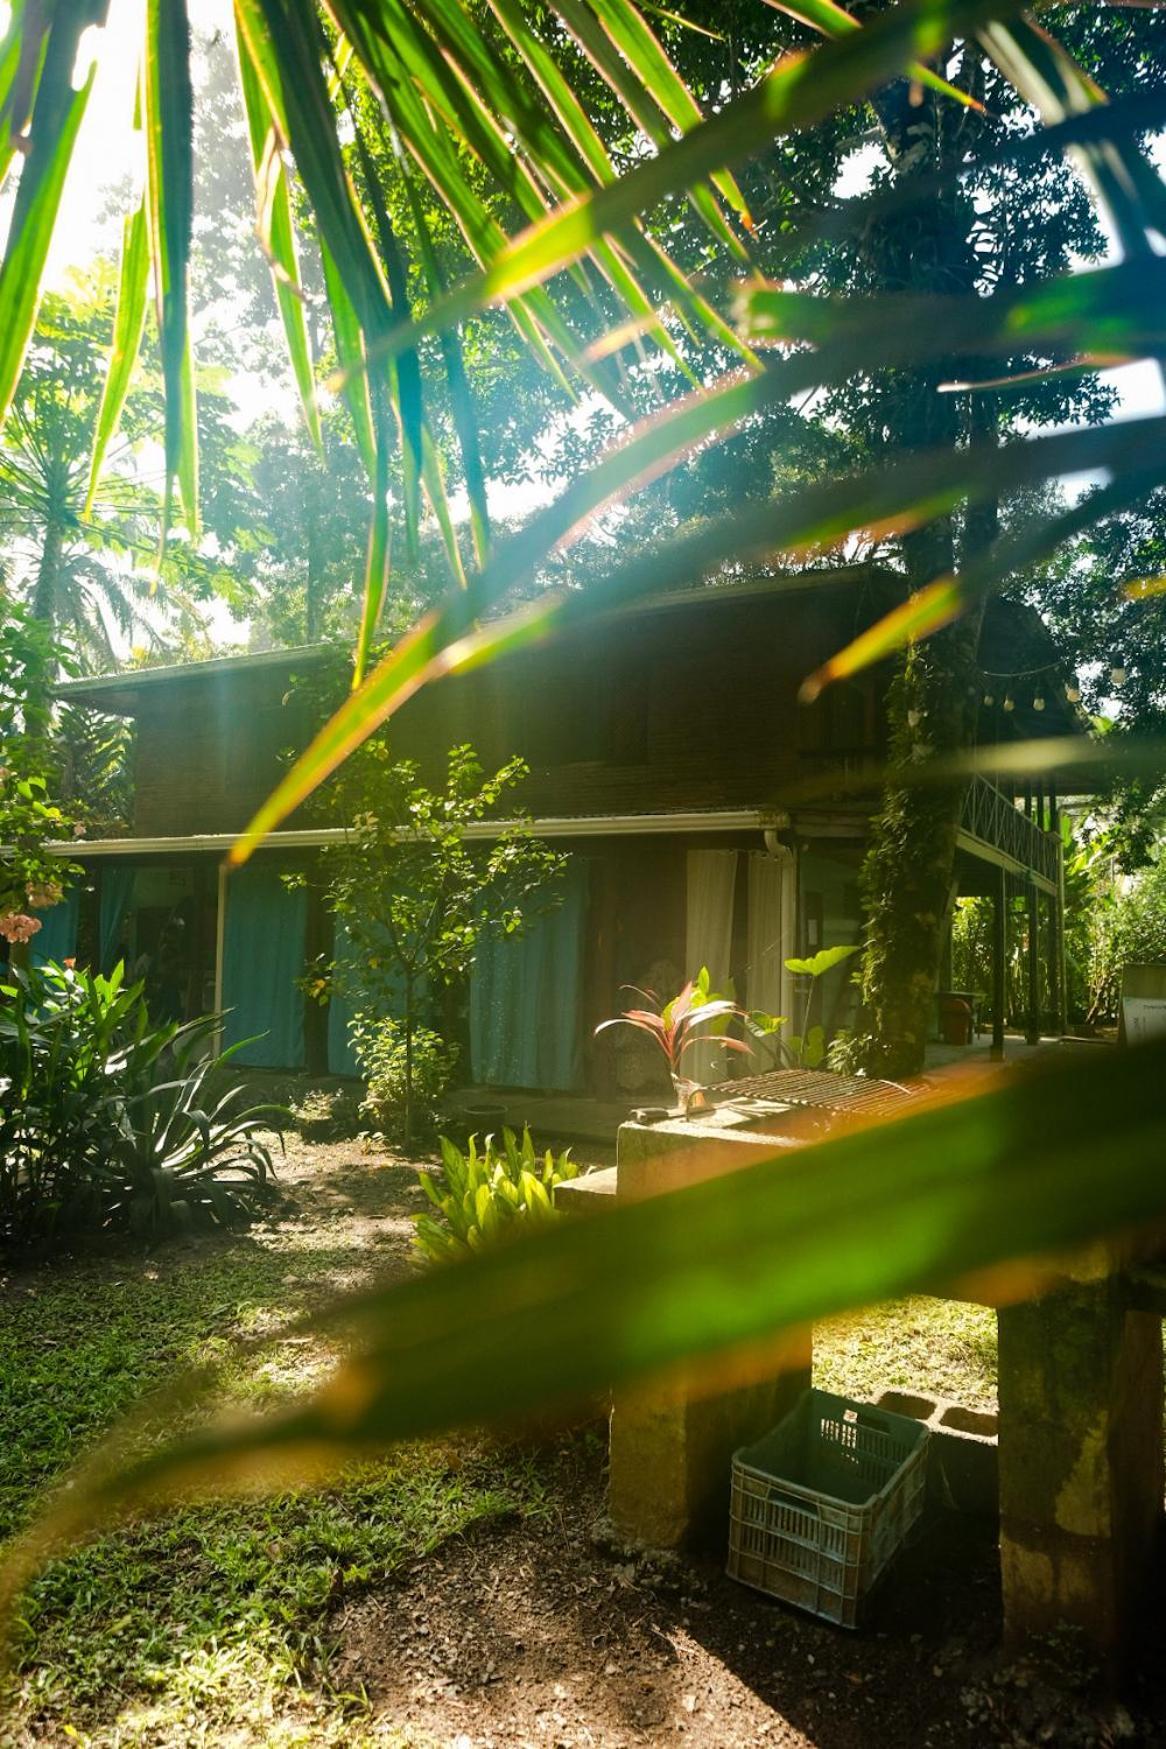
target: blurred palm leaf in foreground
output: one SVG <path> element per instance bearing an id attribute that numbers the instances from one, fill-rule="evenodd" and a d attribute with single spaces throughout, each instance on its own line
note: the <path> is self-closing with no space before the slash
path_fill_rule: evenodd
<path id="1" fill-rule="evenodd" d="M 424 494 L 445 526 L 454 588 L 353 694 L 252 826 L 237 860 L 424 681 L 502 650 L 608 598 L 702 576 L 735 559 L 826 547 L 872 529 L 910 530 L 1007 486 L 1088 470 L 1108 477 L 1104 494 L 991 539 L 966 565 L 932 575 L 892 620 L 814 679 L 815 686 L 945 624 L 1019 564 L 1048 553 L 1093 514 L 1137 499 L 1166 475 L 1161 418 L 992 445 L 935 445 L 747 507 L 615 572 L 604 587 L 489 617 L 598 511 L 766 410 L 889 363 L 913 367 L 960 359 L 975 384 L 997 379 L 1001 361 L 1030 349 L 1075 368 L 1162 354 L 1163 184 L 1141 149 L 1147 104 L 1112 105 L 1051 39 L 1002 0 L 920 0 L 890 8 L 861 29 L 818 2 L 799 14 L 833 40 L 783 59 L 704 120 L 631 0 L 559 0 L 553 10 L 491 0 L 506 53 L 457 0 L 291 0 L 237 0 L 236 14 L 262 245 L 271 261 L 310 430 L 314 419 L 288 176 L 293 161 L 323 257 L 339 372 L 374 491 L 358 678 L 387 585 L 387 457 L 400 444 L 404 523 L 411 536 Z M 945 1283 L 965 1272 L 1155 1219 L 1165 1208 L 1158 1166 L 1166 1131 L 1157 1084 L 1166 1052 L 1154 1048 L 921 1109 L 909 1118 L 547 1236 L 345 1306 L 366 1327 L 367 1345 L 319 1395 L 276 1421 L 208 1429 L 140 1455 L 116 1446 L 57 1505 L 8 1570 L 13 1581 L 57 1539 L 82 1532 L 98 1514 L 204 1478 L 330 1465 L 355 1449 L 574 1396 L 696 1356 L 722 1355 L 845 1305 Z M 1036 112 L 1052 147 L 1073 150 L 1123 252 L 1117 266 L 987 298 L 843 300 L 746 279 L 737 332 L 695 275 L 685 276 L 646 224 L 659 203 L 689 198 L 713 249 L 747 269 L 752 221 L 731 171 L 782 134 L 812 126 L 906 73 L 938 97 L 954 39 L 973 39 Z M 713 360 L 712 381 L 653 415 L 498 551 L 487 551 L 488 518 L 457 355 L 458 325 L 489 303 L 502 303 L 542 366 L 630 410 L 623 338 L 675 360 L 679 334 L 697 335 Z M 142 118 L 146 149 L 145 220 L 127 227 L 123 300 L 101 441 L 111 436 L 149 260 L 165 364 L 167 468 L 189 519 L 196 515 L 187 310 L 191 106 L 184 10 L 150 1 Z M 23 164 L 0 283 L 0 413 L 12 400 L 86 87 L 74 94 L 69 78 L 79 34 L 101 5 L 24 2 L 0 51 L 0 104 Z M 447 291 L 416 202 L 411 236 L 398 236 L 373 178 L 358 187 L 342 139 L 370 149 L 385 138 L 413 195 L 423 177 L 459 230 L 476 273 Z M 458 550 L 426 421 L 422 361 L 429 335 L 441 337 L 473 499 L 473 562 Z M 645 142 L 633 165 L 618 175 L 573 87 L 560 36 L 612 91 Z M 428 304 L 416 320 L 392 261 L 410 247 L 426 272 Z M 481 178 L 506 195 L 516 220 L 509 234 L 481 196 Z M 999 154 L 1021 160 L 1032 140 L 1004 140 Z"/>
<path id="2" fill-rule="evenodd" d="M 1015 1257 L 1034 1257 L 1163 1216 L 1160 1170 L 1166 1125 L 1157 1076 L 1166 1071 L 1166 1045 L 1108 1053 L 1090 1074 L 1075 1063 L 1003 1082 L 989 1073 L 921 1099 L 912 1115 L 840 1136 L 688 1188 L 545 1231 L 396 1286 L 348 1297 L 332 1315 L 357 1331 L 356 1352 L 317 1393 L 276 1416 L 206 1423 L 185 1437 L 135 1442 L 132 1432 L 100 1452 L 10 1554 L 3 1578 L 8 1597 L 48 1552 L 129 1506 L 155 1505 L 181 1491 L 315 1479 L 365 1451 L 485 1420 L 512 1420 L 548 1406 L 570 1408 L 613 1384 L 719 1356 L 726 1371 L 777 1332 L 864 1302 L 942 1289 Z M 1029 1290 L 1041 1277 L 1033 1269 L 1001 1278 L 1005 1295 Z M 179 1398 L 172 1394 L 150 1410 L 155 1427 L 172 1425 Z M 703 1142 L 702 1170 L 716 1165 Z"/>

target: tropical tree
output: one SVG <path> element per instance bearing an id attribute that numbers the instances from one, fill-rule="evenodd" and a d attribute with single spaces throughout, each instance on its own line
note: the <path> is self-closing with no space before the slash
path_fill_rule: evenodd
<path id="1" fill-rule="evenodd" d="M 375 1047 L 379 1026 L 399 1016 L 403 1063 L 402 1111 L 405 1140 L 411 1140 L 415 1107 L 415 1049 L 422 1007 L 440 1008 L 442 995 L 465 981 L 484 940 L 519 937 L 533 918 L 558 898 L 553 888 L 566 860 L 533 834 L 521 815 L 507 822 L 486 850 L 467 840 L 468 829 L 490 818 L 528 772 L 516 758 L 488 777 L 469 744 L 450 749 L 445 784 L 438 790 L 423 784 L 415 761 L 395 760 L 383 738 L 372 738 L 346 764 L 326 791 L 329 821 L 343 830 L 343 840 L 320 853 L 326 902 L 340 928 L 342 945 L 330 967 L 329 986 L 348 996 L 357 1010 L 356 1045 Z"/>
<path id="2" fill-rule="evenodd" d="M 160 575 L 157 566 L 162 500 L 148 472 L 148 446 L 161 416 L 161 400 L 148 378 L 128 397 L 121 435 L 100 478 L 92 475 L 93 433 L 105 381 L 112 296 L 108 273 L 99 265 L 71 291 L 45 298 L 0 443 L 0 543 L 13 587 L 27 600 L 33 614 L 71 649 L 82 668 L 112 668 L 133 647 L 155 652 L 174 638 L 194 638 L 202 631 L 198 600 L 235 588 L 223 568 L 187 543 L 176 543 Z M 204 451 L 210 459 L 210 517 L 222 536 L 232 511 L 221 477 L 233 466 L 223 450 L 236 450 L 218 396 L 203 397 Z"/>

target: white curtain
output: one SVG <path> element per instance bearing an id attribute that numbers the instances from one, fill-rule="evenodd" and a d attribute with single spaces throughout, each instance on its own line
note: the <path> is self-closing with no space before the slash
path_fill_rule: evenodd
<path id="1" fill-rule="evenodd" d="M 708 968 L 711 989 L 719 995 L 731 994 L 729 987 L 737 856 L 735 851 L 698 851 L 687 853 L 687 910 L 685 980 L 696 978 L 703 966 Z M 682 1072 L 692 1081 L 713 1084 L 726 1078 L 728 1053 L 721 1046 L 700 1044 L 689 1050 L 682 1061 Z"/>
<path id="2" fill-rule="evenodd" d="M 785 1033 L 795 1031 L 793 976 L 785 970 L 784 960 L 796 953 L 796 862 L 793 852 L 782 845 L 775 854 L 759 853 L 750 854 L 748 872 L 747 954 L 746 990 L 743 998 L 749 1009 L 786 1017 Z"/>

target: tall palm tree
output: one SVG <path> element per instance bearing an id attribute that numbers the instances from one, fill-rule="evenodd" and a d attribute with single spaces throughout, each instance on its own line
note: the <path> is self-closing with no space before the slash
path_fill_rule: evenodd
<path id="1" fill-rule="evenodd" d="M 0 440 L 0 538 L 11 581 L 26 598 L 35 617 L 49 627 L 85 668 L 115 666 L 132 646 L 156 647 L 172 634 L 196 629 L 197 610 L 180 583 L 154 575 L 162 499 L 144 476 L 135 450 L 157 413 L 157 396 L 144 391 L 134 398 L 113 462 L 87 504 L 94 423 L 103 388 L 110 304 L 97 283 L 75 295 L 46 297 L 11 412 Z"/>

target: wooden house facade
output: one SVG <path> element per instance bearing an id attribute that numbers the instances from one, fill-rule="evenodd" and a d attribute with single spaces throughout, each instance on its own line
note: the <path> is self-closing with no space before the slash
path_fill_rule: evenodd
<path id="1" fill-rule="evenodd" d="M 860 938 L 858 874 L 874 798 L 858 784 L 883 753 L 885 671 L 876 668 L 802 706 L 800 681 L 882 610 L 877 592 L 849 581 L 780 592 L 766 584 L 696 590 L 609 614 L 418 693 L 389 725 L 394 754 L 416 760 L 426 781 L 440 782 L 449 748 L 469 741 L 489 771 L 519 753 L 531 769 L 518 797 L 539 833 L 571 855 L 564 899 L 519 941 L 484 945 L 459 1010 L 466 1077 L 476 1084 L 632 1094 L 651 1091 L 654 1068 L 641 1050 L 592 1039 L 595 1023 L 619 1011 L 626 983 L 671 992 L 702 965 L 750 1007 L 789 1015 L 800 1000 L 783 960 Z M 46 922 L 42 952 L 80 951 L 107 966 L 120 957 L 152 982 L 158 1004 L 173 1014 L 228 1009 L 228 1039 L 253 1038 L 241 1058 L 269 1068 L 352 1072 L 344 1008 L 306 1005 L 298 984 L 309 961 L 330 950 L 330 923 L 308 889 L 289 890 L 284 874 L 311 866 L 326 833 L 294 815 L 244 870 L 225 875 L 223 853 L 280 775 L 282 757 L 307 743 L 330 650 L 287 650 L 66 682 L 60 690 L 78 704 L 135 719 L 132 834 L 79 847 L 90 880 Z M 958 891 L 1000 893 L 1007 882 L 1032 895 L 1044 948 L 1034 972 L 1034 1004 L 1047 1027 L 1058 1011 L 1059 849 L 1052 785 L 995 787 L 978 778 L 969 791 L 956 866 Z M 996 602 L 985 625 L 982 740 L 1067 733 L 1076 728 L 1040 621 L 1028 610 Z M 851 1020 L 852 987 L 841 972 L 816 994 L 828 1029 Z M 1009 700 L 997 675 L 1038 671 L 1042 651 L 1048 659 L 1047 697 Z"/>

